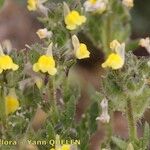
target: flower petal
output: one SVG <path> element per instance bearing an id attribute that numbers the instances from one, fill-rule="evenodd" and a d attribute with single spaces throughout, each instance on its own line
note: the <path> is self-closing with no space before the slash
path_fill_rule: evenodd
<path id="1" fill-rule="evenodd" d="M 38 64 L 36 62 L 33 66 L 33 71 L 38 72 L 39 70 Z"/>
<path id="2" fill-rule="evenodd" d="M 48 70 L 48 73 L 51 75 L 55 75 L 57 73 L 57 69 L 56 68 L 52 68 Z"/>
<path id="3" fill-rule="evenodd" d="M 12 66 L 12 70 L 14 71 L 18 70 L 19 66 L 18 65 L 13 63 Z"/>

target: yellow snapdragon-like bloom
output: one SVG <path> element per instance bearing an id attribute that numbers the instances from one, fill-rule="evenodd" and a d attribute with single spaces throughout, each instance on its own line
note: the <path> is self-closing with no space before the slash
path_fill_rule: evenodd
<path id="1" fill-rule="evenodd" d="M 55 62 L 53 56 L 46 55 L 42 55 L 38 60 L 38 62 L 33 65 L 33 71 L 37 72 L 40 71 L 44 73 L 46 73 L 46 72 L 51 75 L 55 75 L 57 71 L 57 69 L 55 67 Z"/>
<path id="2" fill-rule="evenodd" d="M 113 40 L 110 44 L 110 47 L 113 52 L 109 55 L 107 59 L 102 65 L 103 68 L 109 67 L 110 68 L 114 69 L 114 70 L 122 68 L 124 64 L 125 60 L 125 43 L 121 43 L 121 45 L 117 40 Z"/>
<path id="3" fill-rule="evenodd" d="M 113 53 L 111 53 L 108 57 L 107 59 L 102 65 L 103 68 L 109 67 L 115 70 L 118 69 L 122 68 L 124 64 L 124 61 L 120 55 Z"/>
<path id="4" fill-rule="evenodd" d="M 132 8 L 134 5 L 134 0 L 124 0 L 122 1 L 123 5 L 124 5 L 129 8 Z"/>
<path id="5" fill-rule="evenodd" d="M 11 95 L 11 94 L 5 97 L 5 105 L 6 115 L 8 115 L 15 112 L 19 107 L 19 102 L 16 96 L 17 95 Z"/>
<path id="6" fill-rule="evenodd" d="M 84 43 L 80 43 L 78 37 L 75 35 L 73 35 L 72 38 L 72 42 L 74 50 L 75 55 L 77 59 L 82 59 L 89 58 L 90 57 L 90 53 L 87 48 L 87 47 Z"/>
<path id="7" fill-rule="evenodd" d="M 0 54 L 0 73 L 1 73 L 5 70 L 13 69 L 12 70 L 14 71 L 18 69 L 19 67 L 17 64 L 13 63 L 13 61 L 11 57 L 7 55 L 2 54 L 1 56 Z"/>
<path id="8" fill-rule="evenodd" d="M 87 47 L 84 43 L 80 43 L 80 45 L 78 49 L 76 50 L 75 54 L 78 59 L 90 58 L 88 57 L 90 57 L 90 53 L 87 48 Z"/>
<path id="9" fill-rule="evenodd" d="M 75 29 L 79 26 L 86 22 L 86 17 L 79 14 L 77 11 L 74 10 L 70 12 L 65 16 L 65 20 L 66 28 L 70 30 L 74 30 Z"/>
<path id="10" fill-rule="evenodd" d="M 29 11 L 35 11 L 37 8 L 38 0 L 28 0 L 27 3 L 28 4 L 27 7 Z"/>

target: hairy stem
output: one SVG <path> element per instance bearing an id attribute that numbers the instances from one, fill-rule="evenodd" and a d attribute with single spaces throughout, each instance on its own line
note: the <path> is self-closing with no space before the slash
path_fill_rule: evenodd
<path id="1" fill-rule="evenodd" d="M 137 137 L 136 123 L 133 113 L 132 103 L 130 99 L 127 100 L 127 105 L 126 109 L 127 113 L 128 124 L 129 132 L 129 139 L 132 141 L 134 141 Z"/>
<path id="2" fill-rule="evenodd" d="M 0 120 L 2 124 L 1 128 L 2 126 L 1 131 L 2 132 L 4 136 L 5 132 L 6 126 L 6 116 L 5 105 L 5 101 L 3 91 L 4 93 L 2 86 L 0 89 L 0 103 L 1 101 L 0 108 Z"/>

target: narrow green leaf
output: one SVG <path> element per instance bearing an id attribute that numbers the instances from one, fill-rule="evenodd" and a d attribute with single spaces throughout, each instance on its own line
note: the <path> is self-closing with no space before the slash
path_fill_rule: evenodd
<path id="1" fill-rule="evenodd" d="M 89 118 L 88 123 L 89 121 L 88 125 L 89 123 L 89 129 L 91 134 L 95 132 L 97 128 L 97 125 L 96 118 L 99 114 L 99 108 L 98 103 L 94 103 L 90 108 L 89 113 Z"/>
<path id="2" fill-rule="evenodd" d="M 113 143 L 117 146 L 122 150 L 125 150 L 127 147 L 127 143 L 123 140 L 117 137 L 112 137 L 112 139 Z"/>
<path id="3" fill-rule="evenodd" d="M 75 107 L 76 109 L 75 104 L 75 97 L 73 96 L 71 96 L 69 101 L 68 101 L 66 105 L 66 109 L 64 113 L 62 118 L 63 124 L 67 127 L 69 127 L 74 119 L 75 111 Z"/>
<path id="4" fill-rule="evenodd" d="M 133 143 L 129 143 L 128 148 L 127 146 L 127 150 L 134 150 L 134 148 L 132 144 Z"/>
<path id="5" fill-rule="evenodd" d="M 52 125 L 50 121 L 47 126 L 47 129 L 48 139 L 55 139 L 55 133 L 53 125 Z"/>

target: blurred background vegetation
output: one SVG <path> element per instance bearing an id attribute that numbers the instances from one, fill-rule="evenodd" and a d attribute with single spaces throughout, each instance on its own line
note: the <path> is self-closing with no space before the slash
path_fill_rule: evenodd
<path id="1" fill-rule="evenodd" d="M 150 36 L 150 8 L 149 10 L 150 6 L 150 1 L 148 0 L 135 0 L 135 5 L 131 12 L 132 18 L 132 33 L 134 34 L 132 34 L 134 38 L 139 37 L 141 37 Z"/>

